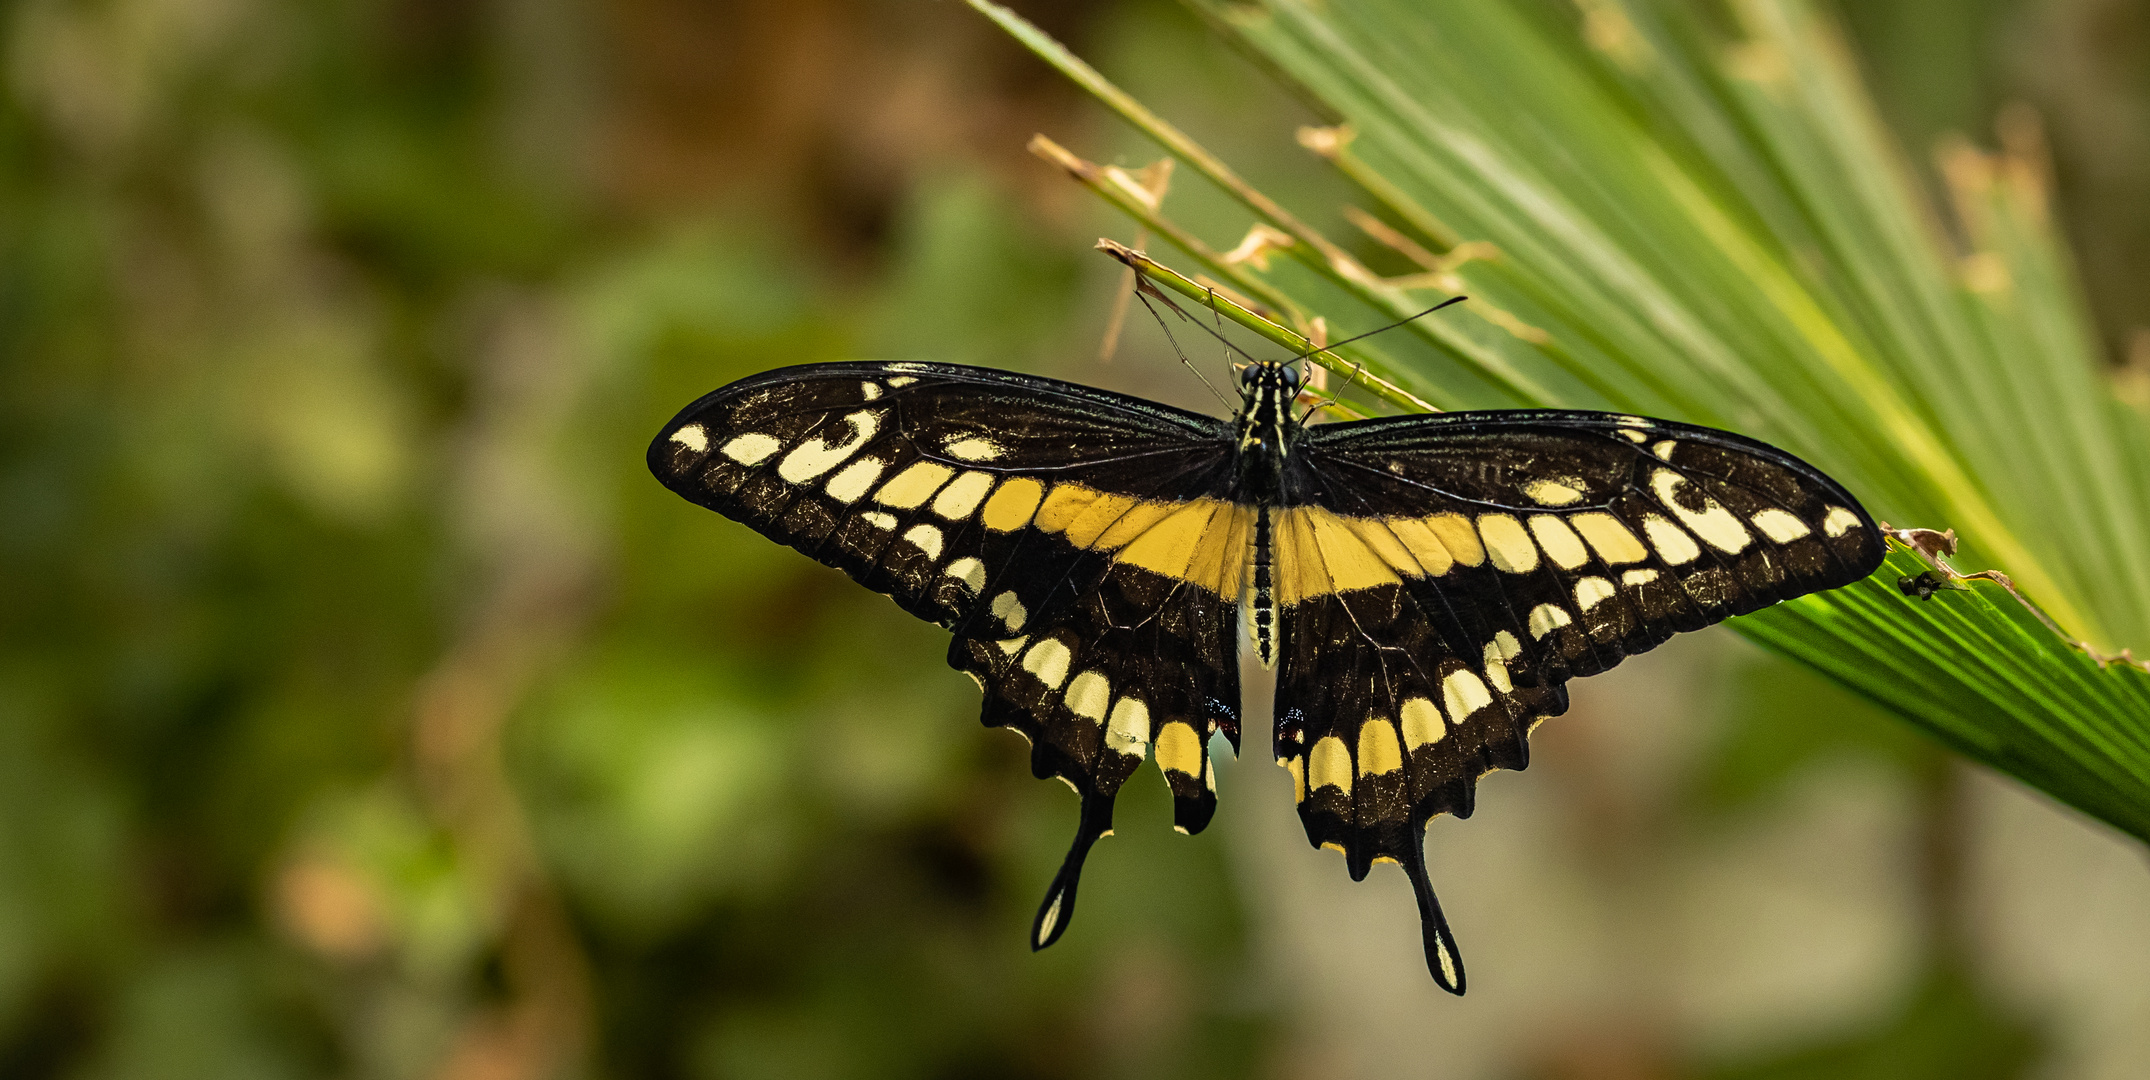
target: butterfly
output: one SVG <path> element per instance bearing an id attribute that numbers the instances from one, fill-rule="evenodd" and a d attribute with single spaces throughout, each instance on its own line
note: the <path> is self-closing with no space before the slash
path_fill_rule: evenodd
<path id="1" fill-rule="evenodd" d="M 1148 757 L 1171 787 L 1176 829 L 1199 833 L 1217 807 L 1211 736 L 1240 748 L 1240 650 L 1275 674 L 1274 757 L 1290 774 L 1309 841 L 1341 851 L 1354 881 L 1382 861 L 1400 864 L 1416 892 L 1429 971 L 1446 991 L 1464 993 L 1464 962 L 1430 882 L 1421 840 L 1431 817 L 1472 814 L 1476 779 L 1494 769 L 1524 769 L 1531 729 L 1568 708 L 1567 679 L 1598 673 L 1681 632 L 1868 576 L 1885 554 L 1876 523 L 1843 487 L 1790 454 L 1738 434 L 1605 412 L 1498 409 L 1311 424 L 1294 409 L 1303 380 L 1290 361 L 1244 365 L 1237 413 L 1230 420 L 1053 379 L 975 367 L 924 363 L 832 363 L 783 368 L 708 393 L 664 426 L 647 450 L 650 469 L 671 490 L 835 568 L 954 634 L 947 662 L 979 683 L 985 725 L 1010 727 L 1029 739 L 1033 773 L 1066 781 L 1081 797 L 1078 832 L 1032 923 L 1032 948 L 1049 946 L 1069 927 L 1086 853 L 1111 829 L 1115 794 Z"/>

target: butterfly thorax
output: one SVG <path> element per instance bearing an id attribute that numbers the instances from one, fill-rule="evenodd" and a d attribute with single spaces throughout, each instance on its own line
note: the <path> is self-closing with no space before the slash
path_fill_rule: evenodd
<path id="1" fill-rule="evenodd" d="M 1284 465 L 1300 427 L 1291 411 L 1299 390 L 1299 373 L 1281 363 L 1255 363 L 1242 368 L 1240 383 L 1243 401 L 1238 417 L 1237 468 L 1240 498 L 1258 505 L 1273 506 L 1283 498 Z"/>
<path id="2" fill-rule="evenodd" d="M 1273 667 L 1277 658 L 1277 615 L 1274 582 L 1274 510 L 1284 502 L 1285 463 L 1301 426 L 1291 411 L 1299 390 L 1299 373 L 1284 364 L 1258 363 L 1242 368 L 1240 381 L 1243 403 L 1238 418 L 1238 440 L 1236 446 L 1237 498 L 1256 507 L 1240 601 L 1245 631 L 1263 668 Z"/>

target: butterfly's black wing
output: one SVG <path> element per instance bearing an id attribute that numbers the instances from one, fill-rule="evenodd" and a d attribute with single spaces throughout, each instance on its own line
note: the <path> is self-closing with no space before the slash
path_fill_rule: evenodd
<path id="1" fill-rule="evenodd" d="M 1308 428 L 1295 448 L 1274 527 L 1281 626 L 1276 753 L 1297 781 L 1302 819 L 1313 843 L 1341 848 L 1355 879 L 1381 859 L 1402 862 L 1420 896 L 1430 966 L 1443 985 L 1460 994 L 1463 970 L 1424 872 L 1421 837 L 1426 820 L 1441 813 L 1469 816 L 1477 778 L 1492 769 L 1525 767 L 1529 729 L 1566 708 L 1565 680 L 1602 671 L 1671 637 L 1792 597 L 1857 581 L 1880 565 L 1882 536 L 1858 502 L 1826 476 L 1780 450 L 1722 431 L 1602 413 L 1505 411 L 1389 418 Z"/>
<path id="2" fill-rule="evenodd" d="M 1083 856 L 1110 827 L 1113 795 L 1152 751 L 1174 792 L 1178 826 L 1191 833 L 1205 826 L 1216 804 L 1207 741 L 1219 728 L 1238 744 L 1235 607 L 1250 514 L 1227 498 L 1233 474 L 1226 422 L 1073 384 L 985 369 L 941 365 L 848 363 L 795 367 L 755 376 L 706 395 L 665 426 L 648 450 L 650 469 L 672 490 L 836 568 L 955 634 L 948 661 L 981 683 L 986 725 L 1012 727 L 1030 739 L 1034 772 L 1064 779 L 1083 797 L 1082 819 L 1075 844 L 1039 911 L 1032 944 L 1049 945 L 1068 924 Z"/>

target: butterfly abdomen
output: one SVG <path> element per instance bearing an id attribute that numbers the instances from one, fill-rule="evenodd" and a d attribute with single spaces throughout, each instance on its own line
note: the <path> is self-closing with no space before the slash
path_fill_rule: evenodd
<path id="1" fill-rule="evenodd" d="M 1257 660 L 1264 669 L 1274 668 L 1277 657 L 1276 643 L 1277 623 L 1274 582 L 1274 551 L 1271 508 L 1261 506 L 1254 514 L 1254 528 L 1250 531 L 1247 553 L 1248 572 L 1241 598 L 1241 609 L 1248 637 L 1255 647 Z"/>

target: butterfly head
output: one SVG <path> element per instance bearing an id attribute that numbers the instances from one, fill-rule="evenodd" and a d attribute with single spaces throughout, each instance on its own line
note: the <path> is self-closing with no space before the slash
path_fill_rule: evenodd
<path id="1" fill-rule="evenodd" d="M 1239 385 L 1243 400 L 1239 415 L 1239 445 L 1243 465 L 1265 474 L 1276 473 L 1289 449 L 1298 426 L 1292 408 L 1303 382 L 1302 373 L 1290 363 L 1257 362 L 1243 366 L 1239 372 Z M 1275 483 L 1257 483 L 1258 487 L 1267 490 Z"/>
<path id="2" fill-rule="evenodd" d="M 1293 361 L 1280 363 L 1264 361 L 1241 365 L 1238 373 L 1240 389 L 1244 404 L 1250 409 L 1255 407 L 1266 397 L 1279 403 L 1291 401 L 1297 396 L 1303 382 L 1303 375 Z"/>

